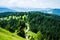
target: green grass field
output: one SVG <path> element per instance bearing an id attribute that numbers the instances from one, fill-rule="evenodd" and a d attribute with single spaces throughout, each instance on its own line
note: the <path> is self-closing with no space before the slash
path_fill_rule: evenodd
<path id="1" fill-rule="evenodd" d="M 0 40 L 27 40 L 19 36 L 9 32 L 10 31 L 8 31 L 4 29 L 0 28 Z"/>

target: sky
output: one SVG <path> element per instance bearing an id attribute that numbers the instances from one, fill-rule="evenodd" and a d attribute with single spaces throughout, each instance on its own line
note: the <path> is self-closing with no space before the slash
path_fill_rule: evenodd
<path id="1" fill-rule="evenodd" d="M 60 0 L 0 0 L 0 7 L 18 7 L 31 8 L 60 8 Z"/>

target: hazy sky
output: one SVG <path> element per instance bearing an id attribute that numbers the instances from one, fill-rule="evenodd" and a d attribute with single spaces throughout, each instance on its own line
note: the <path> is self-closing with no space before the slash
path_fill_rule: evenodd
<path id="1" fill-rule="evenodd" d="M 31 8 L 60 8 L 60 0 L 0 0 L 0 7 L 25 7 L 28 8 L 26 7 Z"/>

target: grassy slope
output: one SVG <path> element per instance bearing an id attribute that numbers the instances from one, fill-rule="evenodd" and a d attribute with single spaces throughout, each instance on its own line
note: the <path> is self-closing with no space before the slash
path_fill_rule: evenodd
<path id="1" fill-rule="evenodd" d="M 0 28 L 0 40 L 25 40 L 25 39 L 16 35 L 11 33 L 8 31 L 4 29 Z"/>

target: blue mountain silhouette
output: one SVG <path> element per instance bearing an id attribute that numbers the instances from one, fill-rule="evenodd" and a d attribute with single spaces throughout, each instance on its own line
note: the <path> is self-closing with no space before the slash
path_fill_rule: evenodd
<path id="1" fill-rule="evenodd" d="M 35 11 L 39 11 L 44 13 L 48 13 L 60 15 L 60 9 L 56 8 L 55 9 L 51 8 L 10 8 L 0 7 L 0 12 L 24 12 Z"/>
<path id="2" fill-rule="evenodd" d="M 0 12 L 15 12 L 15 10 L 7 8 L 1 7 L 0 8 Z"/>

